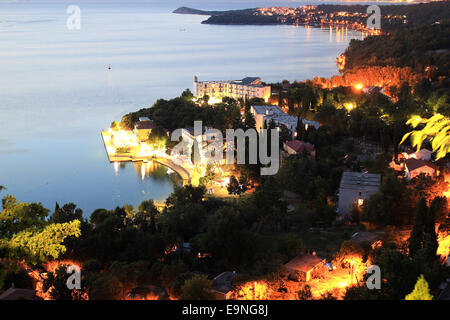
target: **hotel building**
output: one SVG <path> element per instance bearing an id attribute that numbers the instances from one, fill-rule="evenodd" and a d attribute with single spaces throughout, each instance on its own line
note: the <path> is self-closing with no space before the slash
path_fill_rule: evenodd
<path id="1" fill-rule="evenodd" d="M 236 99 L 243 98 L 243 99 L 260 98 L 267 100 L 271 97 L 271 86 L 262 85 L 261 78 L 257 77 L 247 77 L 241 80 L 221 81 L 198 81 L 197 76 L 194 76 L 193 91 L 194 97 L 202 97 L 206 95 L 215 100 L 220 100 L 224 97 L 228 97 Z"/>

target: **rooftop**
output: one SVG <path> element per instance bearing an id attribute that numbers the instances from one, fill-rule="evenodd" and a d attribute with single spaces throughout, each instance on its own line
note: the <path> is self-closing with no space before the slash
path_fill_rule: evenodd
<path id="1" fill-rule="evenodd" d="M 298 153 L 302 152 L 306 150 L 306 151 L 310 152 L 314 151 L 314 146 L 311 144 L 310 143 L 298 140 L 293 140 L 285 142 L 285 144 L 296 152 Z"/>
<path id="2" fill-rule="evenodd" d="M 183 128 L 183 130 L 185 130 L 193 137 L 195 136 L 195 132 L 194 127 L 186 127 L 188 128 Z M 202 126 L 202 135 L 206 133 L 206 131 L 210 128 L 203 126 Z"/>
<path id="3" fill-rule="evenodd" d="M 358 172 L 344 172 L 341 181 L 340 185 L 340 189 L 364 189 L 365 187 L 370 188 L 378 188 L 381 183 L 381 174 L 373 174 Z"/>
<path id="4" fill-rule="evenodd" d="M 31 289 L 10 288 L 4 292 L 0 295 L 0 300 L 42 300 L 41 298 L 36 295 L 36 291 Z"/>
<path id="5" fill-rule="evenodd" d="M 304 254 L 296 257 L 290 261 L 286 264 L 285 265 L 287 268 L 292 269 L 298 271 L 305 272 L 305 273 L 313 268 L 323 260 L 318 257 L 319 256 L 308 254 Z"/>
<path id="6" fill-rule="evenodd" d="M 142 120 L 140 121 L 139 121 L 134 124 L 134 128 L 140 130 L 149 129 L 153 129 L 157 126 L 152 122 L 154 121 L 148 120 Z"/>
<path id="7" fill-rule="evenodd" d="M 412 158 L 405 160 L 406 167 L 407 167 L 409 171 L 412 171 L 421 167 L 427 166 L 432 168 L 436 170 L 436 165 L 433 163 L 429 161 L 425 160 L 420 160 Z"/>
<path id="8" fill-rule="evenodd" d="M 256 87 L 264 87 L 261 83 L 261 78 L 259 77 L 246 77 L 240 80 L 222 80 L 202 81 L 197 81 L 198 83 L 203 84 L 225 84 L 223 83 L 229 84 L 242 85 Z"/>
<path id="9" fill-rule="evenodd" d="M 361 232 L 356 232 L 356 233 L 352 235 L 351 240 L 355 242 L 366 242 L 373 243 L 379 240 L 379 236 L 374 233 L 365 231 L 359 231 Z"/>
<path id="10" fill-rule="evenodd" d="M 233 279 L 237 276 L 236 272 L 222 272 L 222 273 L 215 277 L 213 281 L 212 288 L 214 290 L 225 294 L 231 290 L 232 284 Z"/>
<path id="11" fill-rule="evenodd" d="M 259 114 L 270 115 L 275 115 L 277 114 L 282 115 L 286 115 L 278 106 L 272 105 L 256 105 L 252 106 L 255 111 L 255 113 Z"/>

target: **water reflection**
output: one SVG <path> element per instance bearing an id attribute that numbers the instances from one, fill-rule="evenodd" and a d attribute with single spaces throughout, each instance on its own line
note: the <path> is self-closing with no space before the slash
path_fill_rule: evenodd
<path id="1" fill-rule="evenodd" d="M 116 162 L 112 163 L 115 175 L 116 176 L 120 176 L 120 170 L 125 170 L 129 166 L 135 167 L 134 168 L 137 178 L 141 181 L 151 180 L 155 181 L 159 181 L 163 182 L 169 180 L 175 185 L 182 185 L 182 180 L 180 176 L 175 172 L 166 166 L 162 165 L 155 161 L 151 161 L 145 162 L 140 161 L 136 162 Z"/>

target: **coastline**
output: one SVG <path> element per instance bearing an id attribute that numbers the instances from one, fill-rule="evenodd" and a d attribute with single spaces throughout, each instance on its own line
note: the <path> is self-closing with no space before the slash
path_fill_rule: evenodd
<path id="1" fill-rule="evenodd" d="M 154 161 L 159 163 L 169 168 L 178 174 L 182 180 L 184 185 L 191 183 L 191 177 L 188 171 L 182 167 L 174 163 L 168 158 L 157 156 L 133 156 L 129 154 L 123 153 L 112 153 L 113 148 L 110 141 L 110 135 L 108 131 L 102 130 L 101 134 L 108 157 L 108 158 L 111 163 L 120 162 L 143 162 Z"/>

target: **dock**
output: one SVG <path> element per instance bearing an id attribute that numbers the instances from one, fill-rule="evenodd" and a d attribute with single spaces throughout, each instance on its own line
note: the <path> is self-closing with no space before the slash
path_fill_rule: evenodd
<path id="1" fill-rule="evenodd" d="M 101 133 L 104 144 L 108 157 L 108 158 L 111 163 L 118 162 L 139 162 L 154 161 L 159 163 L 169 168 L 175 172 L 180 176 L 183 181 L 183 185 L 191 183 L 191 177 L 188 170 L 179 165 L 175 164 L 169 157 L 154 156 L 145 156 L 133 155 L 129 153 L 117 153 L 111 141 L 111 132 L 102 130 Z"/>

